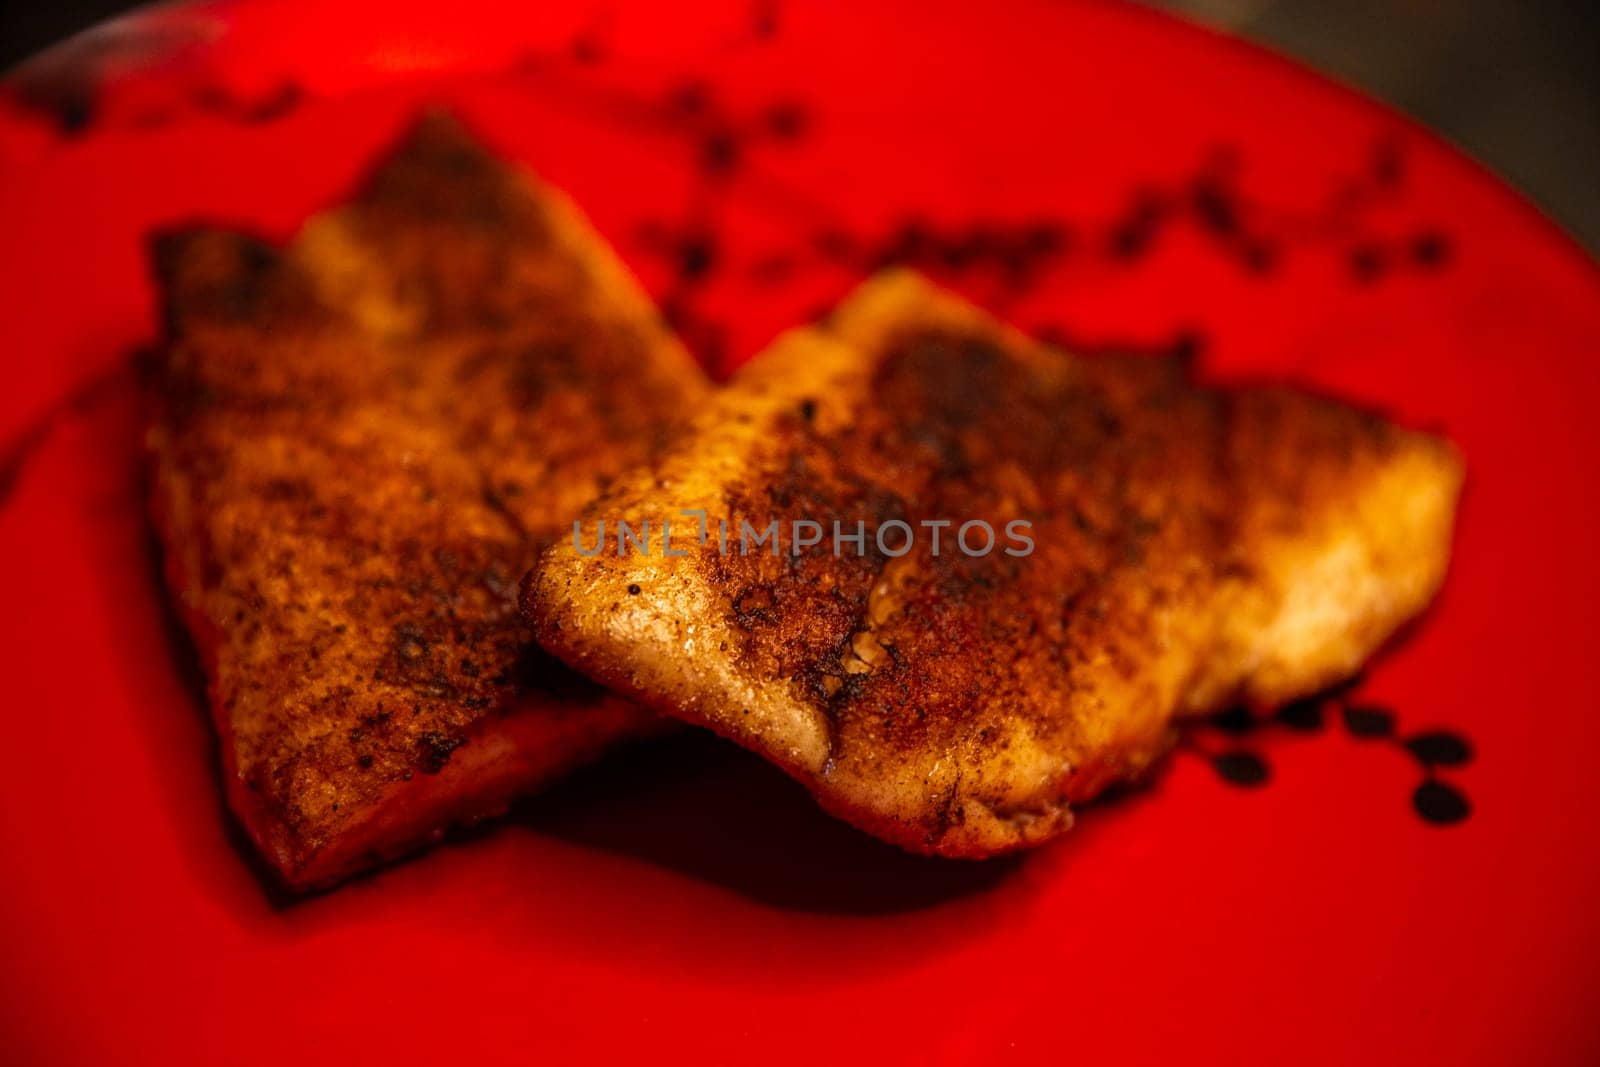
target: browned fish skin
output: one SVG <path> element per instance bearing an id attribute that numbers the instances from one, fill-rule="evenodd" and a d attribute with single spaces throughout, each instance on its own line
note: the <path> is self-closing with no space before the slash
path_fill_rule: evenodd
<path id="1" fill-rule="evenodd" d="M 425 120 L 352 204 L 312 219 L 282 253 L 236 233 L 198 229 L 162 237 L 155 250 L 170 323 L 149 439 L 155 462 L 154 503 L 172 585 L 204 659 L 233 808 L 289 886 L 323 886 L 464 822 L 500 811 L 518 794 L 657 721 L 538 653 L 515 609 L 515 583 L 542 543 L 615 473 L 642 462 L 665 440 L 667 422 L 700 397 L 705 381 L 630 278 L 562 196 L 495 162 L 447 118 Z"/>
<path id="2" fill-rule="evenodd" d="M 596 519 L 692 523 L 679 508 L 728 517 L 735 535 L 729 554 L 673 531 L 682 560 L 615 550 L 585 558 L 568 539 L 548 548 L 524 586 L 523 603 L 544 646 L 604 684 L 729 737 L 774 761 L 810 788 L 829 811 L 912 851 L 975 858 L 1037 843 L 1070 826 L 1070 806 L 1142 773 L 1171 743 L 1174 719 L 1240 701 L 1273 706 L 1345 678 L 1433 596 L 1446 567 L 1461 466 L 1448 444 L 1338 404 L 1286 390 L 1211 391 L 1193 387 L 1177 360 L 1071 358 L 1027 340 L 911 274 L 891 273 L 868 283 L 823 325 L 788 334 L 745 369 L 655 470 L 618 480 L 587 516 L 585 545 L 592 548 Z M 989 555 L 973 558 L 955 548 L 952 526 L 936 559 L 923 528 L 918 549 L 894 560 L 878 550 L 873 532 L 887 520 L 986 519 L 1003 539 Z M 829 534 L 806 555 L 739 554 L 738 521 L 762 528 L 771 518 L 820 520 Z M 832 520 L 866 523 L 866 555 L 832 555 Z M 1032 555 L 1007 556 L 1002 530 L 1012 518 L 1031 521 Z"/>

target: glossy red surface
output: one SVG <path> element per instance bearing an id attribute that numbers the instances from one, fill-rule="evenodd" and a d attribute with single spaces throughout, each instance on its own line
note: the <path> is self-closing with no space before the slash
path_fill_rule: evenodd
<path id="1" fill-rule="evenodd" d="M 446 5 L 268 5 L 159 11 L 33 71 L 0 102 L 0 313 L 5 341 L 0 440 L 10 443 L 0 526 L 5 765 L 0 784 L 0 1048 L 6 1062 L 533 1062 L 547 1052 L 662 1059 L 1389 1063 L 1594 1062 L 1600 963 L 1596 638 L 1600 275 L 1581 251 L 1496 180 L 1402 119 L 1257 50 L 1129 7 L 1038 3 L 726 6 L 615 4 L 496 9 L 456 0 Z M 1443 727 L 1469 738 L 1475 759 L 1437 772 L 1472 805 L 1465 822 L 1433 826 L 1411 808 L 1423 771 L 1395 738 L 1358 737 L 1330 710 L 1322 729 L 1201 730 L 1146 791 L 1086 810 L 1077 832 L 1022 859 L 980 866 L 912 860 L 830 821 L 777 772 L 721 745 L 689 737 L 625 755 L 530 803 L 505 823 L 317 899 L 275 905 L 234 846 L 218 798 L 212 739 L 167 629 L 142 512 L 128 352 L 158 330 L 140 244 L 150 227 L 196 217 L 240 222 L 278 236 L 346 190 L 367 160 L 426 102 L 454 107 L 495 146 L 570 190 L 721 371 L 839 294 L 875 259 L 911 258 L 1028 329 L 1054 329 L 1087 346 L 1196 339 L 1207 378 L 1289 378 L 1448 432 L 1471 470 L 1452 576 L 1435 611 L 1348 699 L 1392 710 L 1400 737 Z M 1266 760 L 1271 781 L 1251 790 L 1228 784 L 1204 755 L 1239 747 Z"/>

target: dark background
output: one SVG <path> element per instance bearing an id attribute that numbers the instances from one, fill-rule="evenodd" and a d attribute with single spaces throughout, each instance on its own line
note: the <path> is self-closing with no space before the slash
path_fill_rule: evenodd
<path id="1" fill-rule="evenodd" d="M 1600 254 L 1600 3 L 1591 0 L 1146 0 L 1151 5 L 1261 42 L 1392 103 L 1448 137 L 1521 188 L 1592 251 Z M 53 0 L 35 3 L 0 2 L 0 69 L 8 69 L 31 54 L 103 18 L 136 6 L 123 0 Z"/>

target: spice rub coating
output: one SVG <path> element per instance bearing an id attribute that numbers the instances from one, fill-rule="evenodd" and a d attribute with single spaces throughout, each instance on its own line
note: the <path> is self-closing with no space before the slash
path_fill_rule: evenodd
<path id="1" fill-rule="evenodd" d="M 536 649 L 516 611 L 516 582 L 543 543 L 616 473 L 645 461 L 666 438 L 669 421 L 703 394 L 704 377 L 606 246 L 561 194 L 496 161 L 447 117 L 421 121 L 351 203 L 312 218 L 285 249 L 219 228 L 168 232 L 153 244 L 168 326 L 152 393 L 153 509 L 175 598 L 203 659 L 231 804 L 271 865 L 291 887 L 320 887 L 439 835 L 447 826 L 503 811 L 512 798 L 659 720 L 588 683 Z"/>
<path id="2" fill-rule="evenodd" d="M 1073 357 L 1031 341 L 909 272 L 890 272 L 868 282 L 821 324 L 788 333 L 744 369 L 654 469 L 617 480 L 588 513 L 581 553 L 570 537 L 547 548 L 523 586 L 523 605 L 543 646 L 605 685 L 726 736 L 770 759 L 808 787 L 829 811 L 914 852 L 976 858 L 1038 843 L 1069 827 L 1073 807 L 1114 783 L 1136 779 L 1170 746 L 1176 721 L 1239 702 L 1273 707 L 1346 678 L 1431 599 L 1445 572 L 1462 466 L 1449 444 L 1343 405 L 1285 389 L 1210 390 L 1193 385 L 1181 360 Z M 673 521 L 673 558 L 615 545 L 590 556 L 598 521 Z M 740 551 L 741 519 L 758 532 L 772 520 L 820 522 L 822 542 L 802 552 Z M 984 519 L 996 532 L 992 551 L 975 527 L 969 555 L 955 542 L 961 523 Z M 712 535 L 701 545 L 685 508 L 706 511 Z M 903 555 L 904 530 L 875 531 L 896 519 L 914 528 L 916 545 Z M 1026 548 L 1003 531 L 1022 519 L 1033 551 Z M 941 551 L 934 555 L 927 521 L 943 521 Z M 716 519 L 729 520 L 730 549 L 719 548 Z M 832 541 L 834 521 L 864 542 Z"/>

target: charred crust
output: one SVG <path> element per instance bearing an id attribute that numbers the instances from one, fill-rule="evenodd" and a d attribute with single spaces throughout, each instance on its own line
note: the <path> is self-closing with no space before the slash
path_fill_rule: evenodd
<path id="1" fill-rule="evenodd" d="M 439 732 L 427 731 L 419 735 L 417 742 L 417 768 L 427 774 L 436 774 L 443 770 L 453 753 L 466 742 L 464 738 Z"/>

